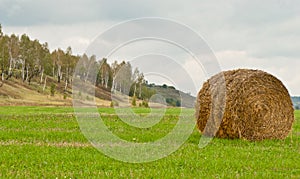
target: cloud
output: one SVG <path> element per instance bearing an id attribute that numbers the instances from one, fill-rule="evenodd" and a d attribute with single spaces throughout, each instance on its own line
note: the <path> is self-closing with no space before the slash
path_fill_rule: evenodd
<path id="1" fill-rule="evenodd" d="M 283 82 L 286 86 L 290 93 L 294 95 L 299 95 L 300 87 L 299 89 L 300 80 L 299 76 L 295 73 L 299 71 L 300 62 L 298 59 L 287 57 L 258 58 L 253 57 L 245 51 L 221 51 L 216 53 L 217 57 L 223 70 L 229 70 L 242 68 L 257 69 L 265 71 L 273 75 Z"/>
<path id="2" fill-rule="evenodd" d="M 190 58 L 189 60 L 185 61 L 183 67 L 189 75 L 192 80 L 190 83 L 185 85 L 190 89 L 185 91 L 190 92 L 192 93 L 195 97 L 201 88 L 204 82 L 209 78 L 205 72 L 205 69 L 194 59 Z"/>
<path id="3" fill-rule="evenodd" d="M 265 1 L 224 1 L 220 2 L 212 1 L 208 1 L 204 4 L 199 2 L 199 7 L 192 3 L 192 6 L 188 7 L 189 12 L 185 11 L 175 18 L 189 25 L 202 35 L 215 51 L 228 50 L 245 50 L 253 56 L 257 57 L 284 56 L 299 57 L 300 55 L 299 45 L 300 39 L 300 1 L 281 0 L 273 1 L 269 0 Z"/>
<path id="4" fill-rule="evenodd" d="M 129 18 L 135 18 L 141 16 L 150 16 L 155 14 L 154 4 L 148 4 L 152 1 L 144 1 L 132 0 L 128 1 L 106 0 L 71 0 L 73 1 L 65 0 L 41 0 L 37 1 L 33 0 L 0 0 L 0 19 L 3 24 L 11 26 L 25 26 L 51 24 L 73 24 L 85 22 L 92 22 L 102 20 L 125 20 Z"/>
<path id="5" fill-rule="evenodd" d="M 0 22 L 3 26 L 5 33 L 27 33 L 30 37 L 39 39 L 43 42 L 49 42 L 51 50 L 58 47 L 65 49 L 70 45 L 75 53 L 82 54 L 95 37 L 112 25 L 123 21 L 141 17 L 150 16 L 169 18 L 183 23 L 189 26 L 202 36 L 215 52 L 223 69 L 244 68 L 253 68 L 262 69 L 275 75 L 284 81 L 293 95 L 300 95 L 300 77 L 292 74 L 298 71 L 300 52 L 300 1 L 290 0 L 247 0 L 243 1 L 237 0 L 220 1 L 190 0 L 183 2 L 167 0 L 163 1 L 147 0 L 143 1 L 135 0 L 124 0 L 120 1 L 112 0 L 75 0 L 71 1 L 63 0 L 54 0 L 50 1 L 42 0 L 0 0 Z M 149 53 L 155 52 L 176 58 L 192 75 L 199 73 L 193 61 L 181 51 L 171 48 L 166 48 L 157 43 L 145 43 L 143 44 L 131 44 L 131 48 L 121 49 L 113 56 L 113 60 L 117 59 L 126 60 L 142 54 L 150 49 Z M 148 31 L 156 30 L 149 27 Z M 123 34 L 136 33 L 132 31 Z M 170 34 L 175 33 L 170 30 Z"/>
<path id="6" fill-rule="evenodd" d="M 102 21 L 103 22 L 87 23 L 76 24 L 68 25 L 54 25 L 50 24 L 46 25 L 26 26 L 4 26 L 3 31 L 7 34 L 14 33 L 20 35 L 24 33 L 30 36 L 30 38 L 39 40 L 43 43 L 48 42 L 50 50 L 53 50 L 57 48 L 65 49 L 69 46 L 71 46 L 73 50 L 73 53 L 78 54 L 83 54 L 91 42 L 100 34 L 105 30 L 109 28 L 113 24 L 112 22 Z"/>

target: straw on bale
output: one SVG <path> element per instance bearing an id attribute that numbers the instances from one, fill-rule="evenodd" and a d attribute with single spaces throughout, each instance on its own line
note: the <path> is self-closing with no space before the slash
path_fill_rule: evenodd
<path id="1" fill-rule="evenodd" d="M 221 138 L 241 138 L 252 141 L 268 139 L 282 139 L 286 138 L 292 127 L 294 119 L 294 111 L 291 99 L 289 94 L 282 82 L 275 77 L 265 72 L 258 70 L 238 69 L 240 70 L 225 71 L 214 76 L 206 82 L 204 83 L 202 88 L 198 94 L 196 108 L 196 116 L 198 129 L 206 136 L 215 136 Z M 225 88 L 222 88 L 222 80 Z"/>

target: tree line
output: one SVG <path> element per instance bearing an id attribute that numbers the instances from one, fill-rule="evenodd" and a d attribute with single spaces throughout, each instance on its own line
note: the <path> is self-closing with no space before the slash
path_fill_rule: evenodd
<path id="1" fill-rule="evenodd" d="M 57 49 L 51 52 L 49 49 L 48 43 L 41 43 L 38 39 L 31 40 L 28 35 L 24 34 L 20 36 L 13 34 L 9 36 L 3 33 L 1 23 L 0 26 L 0 79 L 2 83 L 11 78 L 19 79 L 26 83 L 30 84 L 34 78 L 40 85 L 46 86 L 47 78 L 51 77 L 57 81 L 57 83 L 64 83 L 65 89 L 72 84 L 72 79 L 77 64 L 79 63 L 80 68 L 77 72 L 82 80 L 94 83 L 95 86 L 114 92 L 118 92 L 142 99 L 149 99 L 155 92 L 147 87 L 148 83 L 145 79 L 143 73 L 137 68 L 133 69 L 130 63 L 123 61 L 119 63 L 115 61 L 110 65 L 105 58 L 98 60 L 95 55 L 90 56 L 90 57 L 85 54 L 81 55 L 73 55 L 71 46 L 64 51 L 61 49 Z M 93 70 L 96 70 L 96 77 L 88 72 Z"/>

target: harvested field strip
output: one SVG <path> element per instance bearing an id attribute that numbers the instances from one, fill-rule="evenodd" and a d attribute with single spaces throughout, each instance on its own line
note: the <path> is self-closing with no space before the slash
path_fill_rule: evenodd
<path id="1" fill-rule="evenodd" d="M 80 131 L 79 127 L 78 129 L 73 129 L 57 128 L 44 128 L 40 129 L 38 128 L 34 128 L 29 130 L 32 132 L 62 132 L 67 133 L 80 132 Z M 0 127 L 0 131 L 3 130 L 1 131 L 14 132 L 23 132 L 28 131 L 28 128 L 12 128 Z"/>
<path id="2" fill-rule="evenodd" d="M 0 146 L 21 146 L 25 145 L 42 146 L 60 147 L 91 147 L 93 146 L 89 143 L 71 142 L 47 142 L 41 141 L 27 142 L 15 140 L 8 140 L 6 141 L 0 141 Z"/>

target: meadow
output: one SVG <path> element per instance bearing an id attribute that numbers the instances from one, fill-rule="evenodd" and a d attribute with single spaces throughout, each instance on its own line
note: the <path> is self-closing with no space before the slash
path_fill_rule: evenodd
<path id="1" fill-rule="evenodd" d="M 200 135 L 196 128 L 189 138 L 181 148 L 167 157 L 157 161 L 146 163 L 136 164 L 126 163 L 109 158 L 93 147 L 81 132 L 75 116 L 71 107 L 0 107 L 0 178 L 13 178 L 17 177 L 26 178 L 129 178 L 252 178 L 300 178 L 300 111 L 295 111 L 296 120 L 291 133 L 285 140 L 269 140 L 258 142 L 252 142 L 240 140 L 213 139 L 209 145 L 201 150 L 198 146 Z M 171 108 L 167 110 L 165 115 L 159 123 L 151 128 L 141 129 L 129 126 L 121 121 L 115 113 L 114 108 L 98 108 L 103 120 L 112 132 L 126 140 L 137 142 L 147 142 L 156 140 L 167 134 L 174 126 L 178 120 L 179 108 Z M 135 112 L 142 115 L 149 113 L 149 109 L 136 107 Z M 193 109 L 184 109 L 188 113 L 192 113 Z"/>

